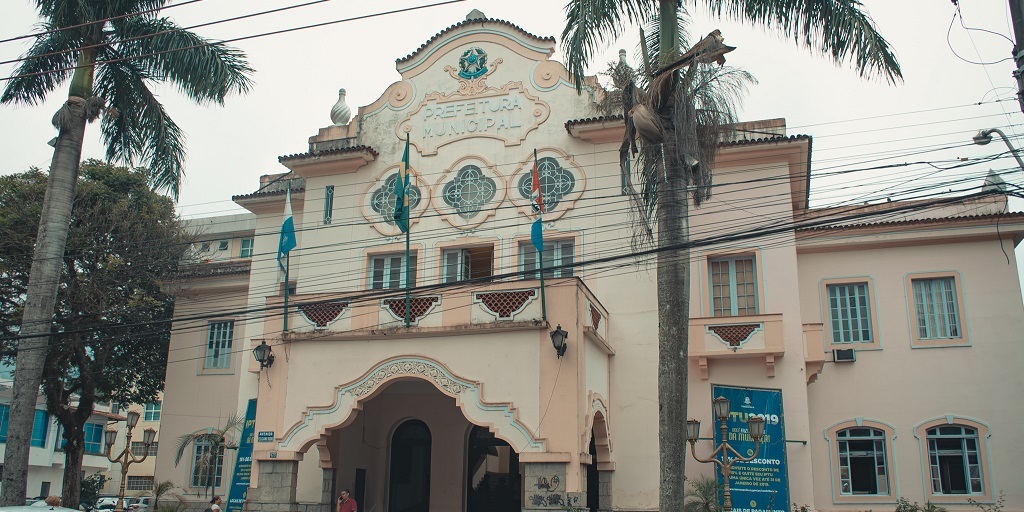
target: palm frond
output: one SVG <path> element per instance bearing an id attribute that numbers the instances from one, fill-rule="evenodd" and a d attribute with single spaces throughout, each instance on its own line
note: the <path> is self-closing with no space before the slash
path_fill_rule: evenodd
<path id="1" fill-rule="evenodd" d="M 81 45 L 80 41 L 70 36 L 67 32 L 59 31 L 40 36 L 21 58 L 26 59 L 22 61 L 13 73 L 4 90 L 0 102 L 5 103 L 15 102 L 33 105 L 41 103 L 51 91 L 71 76 L 73 70 L 69 69 L 75 65 L 77 52 L 72 51 Z M 52 29 L 53 25 L 48 24 L 41 26 L 46 30 Z"/>
<path id="2" fill-rule="evenodd" d="M 566 26 L 561 35 L 566 67 L 574 84 L 578 91 L 582 90 L 586 67 L 595 54 L 602 49 L 602 43 L 620 36 L 627 23 L 643 24 L 650 20 L 657 3 L 643 0 L 571 0 L 566 7 Z"/>
<path id="3" fill-rule="evenodd" d="M 661 22 L 660 11 L 655 11 L 651 19 L 647 24 L 644 30 L 644 44 L 647 45 L 649 61 L 647 64 L 652 73 L 660 67 L 661 44 Z M 676 20 L 678 39 L 678 48 L 685 48 L 689 47 L 689 35 L 690 18 L 683 5 L 677 6 L 678 12 Z M 643 76 L 644 80 L 640 82 L 645 88 L 648 84 L 649 77 Z M 641 53 L 640 59 L 644 58 Z"/>
<path id="4" fill-rule="evenodd" d="M 859 0 L 704 0 L 712 14 L 721 15 L 779 31 L 799 44 L 828 56 L 838 63 L 849 60 L 862 77 L 881 76 L 891 83 L 902 81 L 902 73 L 894 53 L 888 42 L 879 34 L 873 21 Z"/>
<path id="5" fill-rule="evenodd" d="M 695 479 L 688 479 L 686 488 L 684 492 L 684 512 L 717 512 L 721 511 L 720 500 L 721 488 L 716 479 L 703 475 Z"/>
<path id="6" fill-rule="evenodd" d="M 117 21 L 117 46 L 123 54 L 137 57 L 139 62 L 154 79 L 174 83 L 187 97 L 200 104 L 212 102 L 223 105 L 225 97 L 233 92 L 244 93 L 250 90 L 253 84 L 249 75 L 254 71 L 247 63 L 243 52 L 232 47 L 210 41 L 184 29 L 166 18 L 153 19 L 141 17 L 133 17 Z"/>

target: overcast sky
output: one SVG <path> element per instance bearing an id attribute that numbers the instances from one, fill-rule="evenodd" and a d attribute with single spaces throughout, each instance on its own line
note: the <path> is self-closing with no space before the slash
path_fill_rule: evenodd
<path id="1" fill-rule="evenodd" d="M 812 204 L 824 205 L 892 195 L 900 199 L 899 191 L 950 178 L 977 175 L 977 185 L 988 168 L 1014 169 L 1012 158 L 943 172 L 956 158 L 974 158 L 1004 152 L 1005 146 L 998 142 L 982 147 L 970 144 L 970 137 L 980 128 L 1000 127 L 1017 143 L 1022 114 L 1013 94 L 1010 19 L 1006 0 L 960 0 L 962 20 L 949 0 L 862 0 L 879 29 L 896 50 L 906 80 L 894 86 L 880 79 L 861 79 L 849 64 L 836 64 L 772 32 L 708 18 L 702 10 L 691 11 L 694 40 L 718 27 L 734 50 L 727 63 L 749 70 L 760 82 L 751 88 L 741 111 L 742 121 L 784 117 L 791 133 L 813 135 L 813 169 L 818 173 L 914 162 L 922 163 L 866 173 L 858 172 L 812 181 Z M 197 107 L 169 88 L 157 89 L 171 115 L 188 134 L 188 167 L 179 205 L 184 217 L 240 212 L 229 196 L 255 191 L 260 174 L 284 172 L 277 156 L 307 151 L 307 138 L 330 123 L 329 114 L 340 87 L 346 88 L 352 111 L 377 99 L 389 84 L 399 79 L 394 60 L 412 52 L 438 32 L 459 21 L 474 7 L 490 17 L 508 20 L 534 35 L 559 37 L 565 22 L 562 1 L 471 0 L 232 43 L 247 53 L 255 70 L 256 87 L 247 97 L 229 97 L 226 107 Z M 0 142 L 0 172 L 10 173 L 48 166 L 53 150 L 45 143 L 56 134 L 49 119 L 67 95 L 64 85 L 43 106 L 0 106 L 4 134 Z M 276 14 L 198 28 L 199 33 L 212 39 L 229 39 L 420 5 L 416 1 L 366 2 L 335 0 Z M 188 26 L 306 2 L 299 0 L 207 0 L 164 11 L 181 25 Z M 31 32 L 36 19 L 30 0 L 4 0 L 0 39 Z M 632 58 L 638 41 L 635 30 L 607 44 L 607 53 L 591 66 L 591 72 L 601 71 L 624 47 Z M 97 125 L 88 127 L 84 157 L 103 157 Z M 0 44 L 0 60 L 18 58 L 28 46 L 27 40 Z M 918 179 L 902 186 L 884 180 L 899 174 Z M 1006 181 L 1024 184 L 1024 172 L 1014 172 Z M 0 76 L 10 76 L 14 66 L 0 64 Z M 561 60 L 561 46 L 556 46 L 555 59 Z"/>

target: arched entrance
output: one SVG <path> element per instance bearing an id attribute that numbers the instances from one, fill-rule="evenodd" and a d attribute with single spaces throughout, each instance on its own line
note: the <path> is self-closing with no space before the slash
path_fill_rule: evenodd
<path id="1" fill-rule="evenodd" d="M 466 512 L 517 512 L 521 510 L 521 481 L 518 455 L 506 441 L 497 438 L 483 426 L 473 426 L 467 442 Z"/>
<path id="2" fill-rule="evenodd" d="M 419 420 L 409 420 L 399 425 L 392 436 L 390 448 L 389 487 L 388 512 L 429 512 L 430 498 L 431 433 L 426 424 Z"/>

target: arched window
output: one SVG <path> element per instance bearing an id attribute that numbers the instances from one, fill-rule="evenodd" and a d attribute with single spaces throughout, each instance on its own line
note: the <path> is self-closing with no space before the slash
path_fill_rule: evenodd
<path id="1" fill-rule="evenodd" d="M 391 446 L 388 508 L 389 512 L 427 512 L 429 507 L 431 450 L 431 434 L 426 424 L 418 420 L 408 420 L 400 425 L 392 435 Z"/>
<path id="2" fill-rule="evenodd" d="M 885 432 L 878 428 L 857 427 L 844 429 L 837 432 L 836 437 L 839 458 L 838 463 L 839 469 L 840 491 L 841 495 L 889 495 L 889 472 L 886 454 L 886 439 Z"/>
<path id="3" fill-rule="evenodd" d="M 982 494 L 984 490 L 978 430 L 967 426 L 954 424 L 933 427 L 926 430 L 931 486 L 932 494 Z"/>

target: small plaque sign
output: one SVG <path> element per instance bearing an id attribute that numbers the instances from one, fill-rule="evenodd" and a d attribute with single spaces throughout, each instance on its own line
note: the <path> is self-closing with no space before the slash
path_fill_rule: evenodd
<path id="1" fill-rule="evenodd" d="M 273 442 L 275 435 L 275 431 L 259 431 L 257 435 L 257 442 Z"/>

